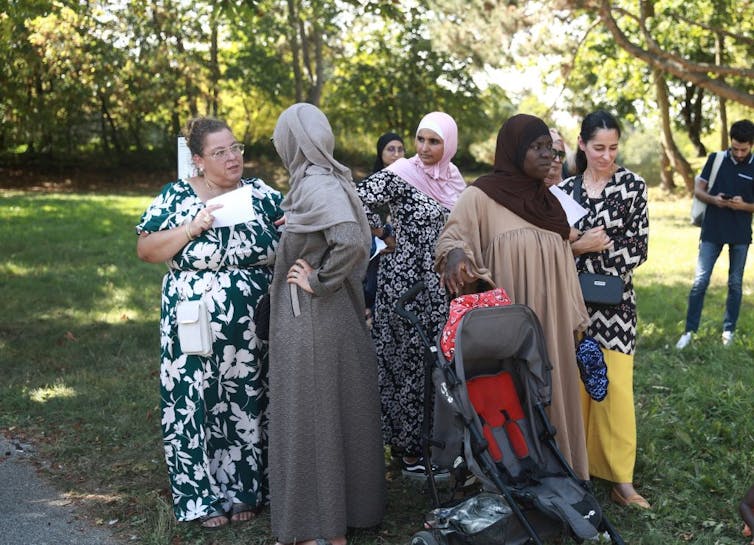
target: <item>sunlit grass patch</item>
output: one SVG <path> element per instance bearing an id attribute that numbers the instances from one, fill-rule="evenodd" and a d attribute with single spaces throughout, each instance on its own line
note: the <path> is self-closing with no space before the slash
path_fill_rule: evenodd
<path id="1" fill-rule="evenodd" d="M 76 391 L 72 388 L 63 384 L 56 384 L 51 386 L 36 388 L 29 392 L 29 399 L 38 403 L 45 403 L 51 399 L 62 398 L 69 398 L 77 395 Z"/>

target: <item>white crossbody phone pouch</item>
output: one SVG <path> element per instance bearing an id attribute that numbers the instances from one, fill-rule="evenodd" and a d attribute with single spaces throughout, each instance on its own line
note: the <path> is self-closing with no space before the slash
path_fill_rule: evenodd
<path id="1" fill-rule="evenodd" d="M 169 269 L 170 274 L 177 287 L 181 299 L 176 306 L 176 315 L 177 331 L 180 348 L 183 354 L 189 355 L 210 356 L 213 352 L 214 335 L 211 326 L 210 313 L 202 294 L 197 300 L 188 300 L 186 295 L 181 290 L 172 269 Z M 228 238 L 228 242 L 218 267 L 204 291 L 209 291 L 226 259 L 235 228 L 233 227 Z"/>

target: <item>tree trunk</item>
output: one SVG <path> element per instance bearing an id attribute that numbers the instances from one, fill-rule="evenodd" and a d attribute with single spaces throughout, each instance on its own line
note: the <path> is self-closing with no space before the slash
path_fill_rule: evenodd
<path id="1" fill-rule="evenodd" d="M 720 149 L 728 149 L 729 145 L 729 141 L 728 128 L 726 99 L 722 97 L 719 97 L 720 114 L 721 132 L 721 145 Z"/>
<path id="2" fill-rule="evenodd" d="M 310 86 L 309 97 L 309 102 L 319 107 L 322 93 L 324 77 L 323 41 L 321 32 L 316 24 L 315 26 L 313 38 L 315 49 L 315 53 L 314 64 L 315 62 L 314 77 Z"/>
<path id="3" fill-rule="evenodd" d="M 107 129 L 105 121 L 104 110 L 105 109 L 104 102 L 104 98 L 101 98 L 101 114 L 99 119 L 101 138 L 101 147 L 103 154 L 107 154 L 110 148 L 109 141 L 107 133 Z"/>
<path id="4" fill-rule="evenodd" d="M 661 144 L 662 153 L 660 158 L 661 164 L 661 187 L 668 192 L 672 192 L 675 187 L 673 179 L 672 167 L 668 158 L 668 154 L 664 144 Z"/>
<path id="5" fill-rule="evenodd" d="M 702 109 L 702 105 L 704 94 L 704 90 L 688 83 L 685 88 L 685 93 L 684 102 L 682 108 L 682 114 L 689 138 L 697 151 L 697 156 L 702 157 L 706 157 L 707 153 L 706 148 L 701 140 L 702 124 L 703 118 Z"/>
<path id="6" fill-rule="evenodd" d="M 211 41 L 210 46 L 210 77 L 211 99 L 211 114 L 214 118 L 218 116 L 219 88 L 220 72 L 218 58 L 218 22 L 216 14 L 217 8 L 212 8 L 210 36 Z"/>
<path id="7" fill-rule="evenodd" d="M 180 117 L 179 112 L 180 110 L 179 105 L 179 101 L 176 97 L 173 100 L 173 107 L 171 111 L 171 124 L 174 136 L 176 137 L 182 135 L 182 129 Z"/>
<path id="8" fill-rule="evenodd" d="M 184 71 L 183 76 L 185 91 L 185 97 L 188 104 L 190 115 L 192 117 L 198 117 L 198 109 L 196 99 L 197 92 L 196 91 L 196 87 L 190 75 Z M 179 52 L 181 57 L 185 54 L 185 50 L 182 38 L 180 35 L 176 35 L 176 47 Z M 179 97 L 177 96 L 173 99 L 176 104 L 179 102 Z M 180 122 L 178 125 L 179 128 L 176 134 L 180 134 Z"/>
<path id="9" fill-rule="evenodd" d="M 109 128 L 111 135 L 111 141 L 115 149 L 117 155 L 121 156 L 123 150 L 118 137 L 118 131 L 115 122 L 110 113 L 107 104 L 107 100 L 105 94 L 100 94 L 101 108 L 101 114 L 104 121 L 106 122 L 103 128 L 106 134 L 107 128 Z M 106 135 L 103 133 L 103 140 L 106 141 Z"/>
<path id="10" fill-rule="evenodd" d="M 674 141 L 671 128 L 668 93 L 667 84 L 663 74 L 659 69 L 654 69 L 653 73 L 655 80 L 655 85 L 658 105 L 660 109 L 662 124 L 662 143 L 665 155 L 674 172 L 678 172 L 684 180 L 684 184 L 689 191 L 693 191 L 694 185 L 694 175 L 688 162 L 683 156 Z M 664 187 L 669 191 L 673 190 L 672 172 L 668 184 Z M 663 185 L 666 181 L 663 177 Z"/>
<path id="11" fill-rule="evenodd" d="M 294 75 L 296 103 L 303 101 L 303 86 L 301 64 L 301 48 L 298 37 L 299 27 L 297 14 L 295 0 L 287 0 L 288 12 L 288 16 L 290 32 L 290 44 L 292 56 L 292 65 Z"/>
<path id="12" fill-rule="evenodd" d="M 721 129 L 721 149 L 727 149 L 729 146 L 729 142 L 726 99 L 721 95 L 719 98 L 720 113 Z M 716 63 L 720 64 L 722 62 L 724 54 L 724 37 L 719 33 L 715 33 L 716 57 Z"/>

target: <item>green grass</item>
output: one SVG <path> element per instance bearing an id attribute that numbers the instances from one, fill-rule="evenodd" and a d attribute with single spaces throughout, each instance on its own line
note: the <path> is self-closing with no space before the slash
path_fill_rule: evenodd
<path id="1" fill-rule="evenodd" d="M 3 301 L 0 322 L 0 429 L 4 434 L 31 442 L 46 461 L 46 471 L 61 489 L 79 501 L 98 523 L 110 526 L 125 539 L 147 544 L 271 544 L 267 511 L 253 523 L 208 534 L 193 524 L 174 523 L 161 447 L 159 420 L 158 320 L 159 286 L 165 268 L 140 262 L 136 257 L 134 227 L 156 188 L 140 192 L 42 192 L 0 191 L 0 287 Z M 636 394 L 639 441 L 636 474 L 637 487 L 654 503 L 651 513 L 620 509 L 607 501 L 608 485 L 596 482 L 597 497 L 629 544 L 743 544 L 736 504 L 754 478 L 750 390 L 754 381 L 751 289 L 754 267 L 747 265 L 744 302 L 735 346 L 724 350 L 719 343 L 724 303 L 727 253 L 721 257 L 708 293 L 698 341 L 681 354 L 672 347 L 683 328 L 687 295 L 694 269 L 698 231 L 686 221 L 690 200 L 667 198 L 653 191 L 651 195 L 650 258 L 635 275 L 639 301 L 639 345 L 636 358 Z M 421 527 L 422 515 L 430 500 L 421 488 L 391 478 L 387 519 L 379 529 L 353 535 L 353 545 L 403 544 Z"/>

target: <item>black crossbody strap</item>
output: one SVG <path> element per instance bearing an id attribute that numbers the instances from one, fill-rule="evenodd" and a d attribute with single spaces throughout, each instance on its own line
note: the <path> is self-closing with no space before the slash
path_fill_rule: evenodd
<path id="1" fill-rule="evenodd" d="M 582 204 L 581 193 L 583 174 L 582 177 L 577 177 L 574 183 L 574 188 L 573 197 L 576 202 L 581 205 Z"/>

